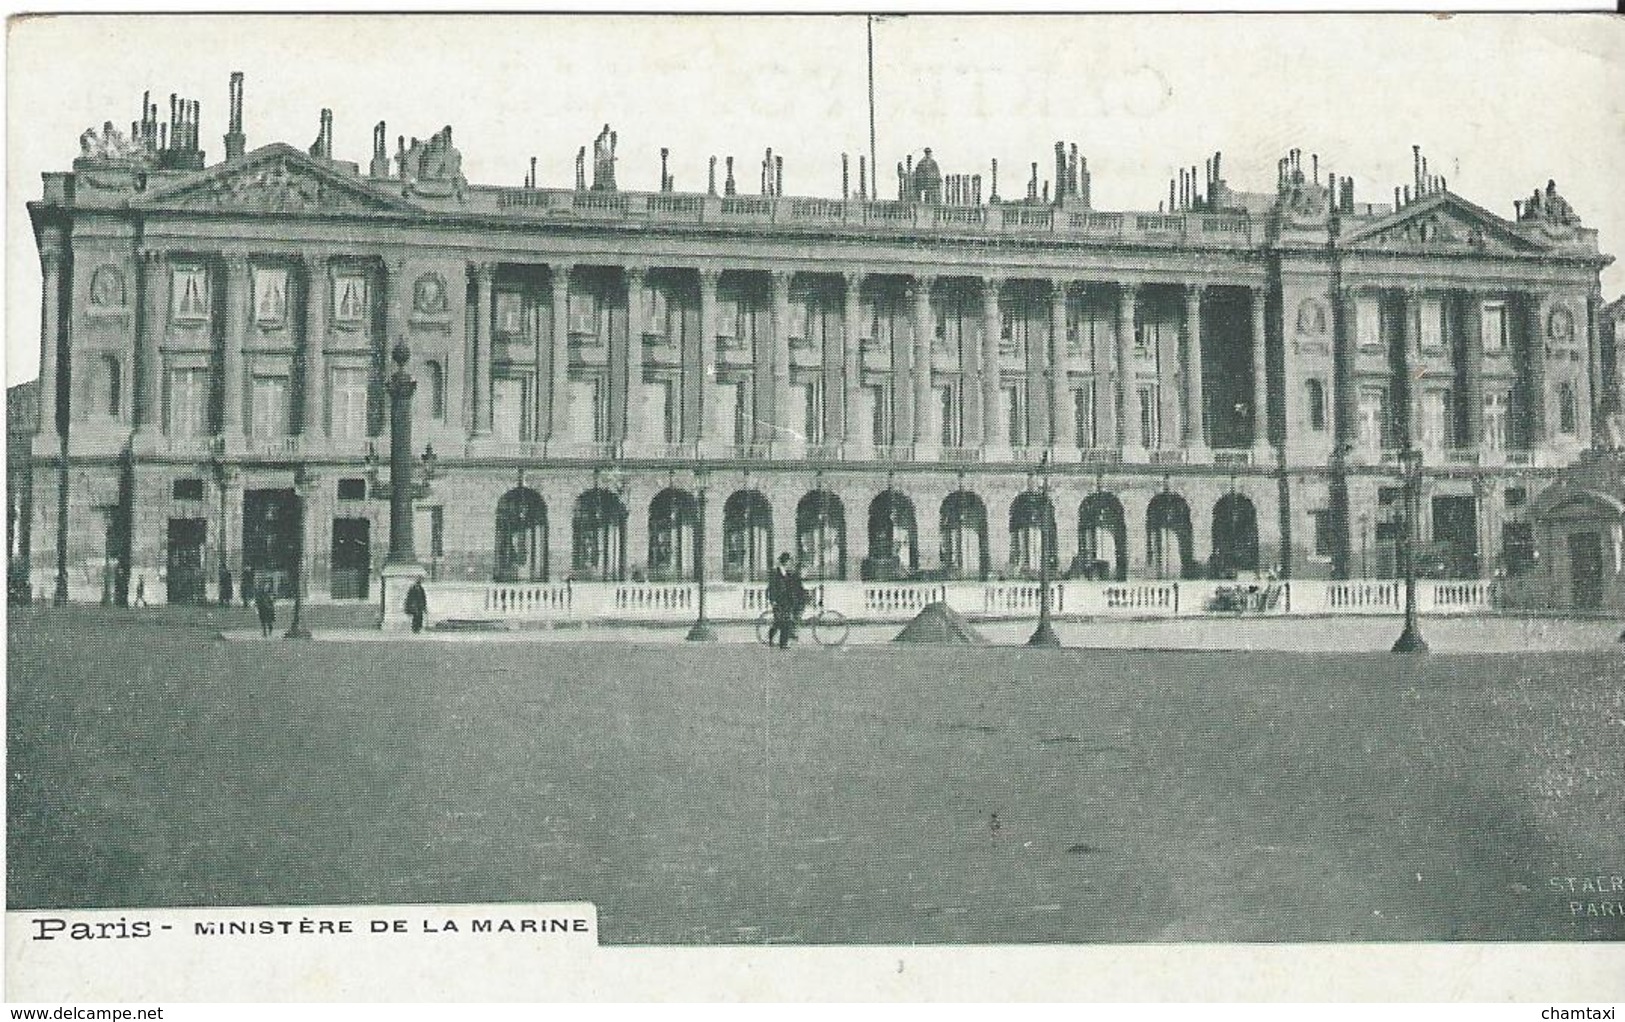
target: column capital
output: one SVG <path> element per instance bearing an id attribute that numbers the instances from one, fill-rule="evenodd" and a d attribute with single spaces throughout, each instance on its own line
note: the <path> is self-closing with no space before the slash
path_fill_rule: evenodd
<path id="1" fill-rule="evenodd" d="M 495 262 L 470 262 L 470 269 L 480 284 L 489 285 L 494 278 L 496 266 Z"/>
<path id="2" fill-rule="evenodd" d="M 1132 305 L 1136 302 L 1141 285 L 1134 282 L 1119 282 L 1118 287 L 1119 304 Z"/>
<path id="3" fill-rule="evenodd" d="M 623 264 L 621 268 L 624 281 L 629 285 L 642 283 L 648 276 L 650 269 L 648 265 L 640 263 Z"/>
<path id="4" fill-rule="evenodd" d="M 1004 274 L 998 274 L 984 273 L 980 278 L 984 291 L 996 294 L 1000 291 L 1008 279 Z"/>
<path id="5" fill-rule="evenodd" d="M 246 252 L 238 251 L 226 251 L 221 254 L 221 259 L 227 270 L 234 274 L 242 274 L 247 272 L 250 260 L 249 256 Z"/>
<path id="6" fill-rule="evenodd" d="M 1199 302 L 1213 285 L 1205 281 L 1188 281 L 1183 284 L 1182 289 L 1187 302 L 1194 301 Z"/>
<path id="7" fill-rule="evenodd" d="M 296 255 L 306 268 L 313 270 L 321 268 L 332 258 L 331 253 L 324 250 L 316 250 L 302 250 Z"/>
<path id="8" fill-rule="evenodd" d="M 694 268 L 699 281 L 703 287 L 713 290 L 719 286 L 723 270 L 717 267 L 705 265 Z"/>
<path id="9" fill-rule="evenodd" d="M 788 289 L 794 271 L 783 269 L 774 269 L 768 271 L 769 278 L 772 286 L 775 290 L 780 289 Z"/>
<path id="10" fill-rule="evenodd" d="M 849 293 L 857 291 L 861 286 L 867 276 L 865 272 L 857 270 L 846 270 L 840 274 Z"/>

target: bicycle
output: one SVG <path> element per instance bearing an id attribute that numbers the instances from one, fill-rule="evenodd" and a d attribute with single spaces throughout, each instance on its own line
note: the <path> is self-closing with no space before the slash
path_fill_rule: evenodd
<path id="1" fill-rule="evenodd" d="M 829 648 L 840 648 L 847 642 L 850 629 L 846 617 L 837 610 L 827 609 L 816 609 L 801 619 L 798 624 L 809 631 L 815 644 Z M 759 616 L 756 623 L 757 638 L 763 645 L 772 645 L 769 635 L 773 622 L 773 613 L 770 608 Z"/>

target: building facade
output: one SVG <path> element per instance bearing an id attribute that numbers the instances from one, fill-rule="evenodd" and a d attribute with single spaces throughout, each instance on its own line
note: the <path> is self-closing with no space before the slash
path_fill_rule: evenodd
<path id="1" fill-rule="evenodd" d="M 840 199 L 783 196 L 781 156 L 763 158 L 760 194 L 740 194 L 729 158 L 703 192 L 618 190 L 611 131 L 578 155 L 575 188 L 477 186 L 464 180 L 449 128 L 390 153 L 379 123 L 368 168 L 333 157 L 330 114 L 308 152 L 278 143 L 248 151 L 235 75 L 224 161 L 205 165 L 195 103 L 172 99 L 168 125 L 146 101 L 128 137 L 109 125 L 85 132 L 72 171 L 45 175 L 43 199 L 30 205 L 43 267 L 40 416 L 32 452 L 31 569 L 35 593 L 121 600 L 139 575 L 149 599 L 210 600 L 248 576 L 288 584 L 300 556 L 311 599 L 372 599 L 387 544 L 387 350 L 404 340 L 417 386 L 412 422 L 426 481 L 416 499 L 417 553 L 435 579 L 690 578 L 700 537 L 709 578 L 760 578 L 776 550 L 794 550 L 814 578 L 991 577 L 1033 574 L 1046 547 L 1063 575 L 1185 578 L 1273 570 L 1302 577 L 1393 575 L 1402 448 L 1425 452 L 1421 531 L 1435 573 L 1469 578 L 1519 570 L 1533 542 L 1527 507 L 1621 401 L 1613 345 L 1603 343 L 1597 239 L 1549 183 L 1505 220 L 1455 194 L 1422 167 L 1390 205 L 1355 202 L 1353 183 L 1289 153 L 1272 191 L 1238 192 L 1223 179 L 1219 154 L 1180 176 L 1156 211 L 1105 212 L 1091 206 L 1086 160 L 1056 144 L 1054 185 L 1033 175 L 1021 200 L 1000 199 L 997 176 L 943 174 L 931 154 L 898 166 L 897 199 L 875 199 L 867 166 Z"/>

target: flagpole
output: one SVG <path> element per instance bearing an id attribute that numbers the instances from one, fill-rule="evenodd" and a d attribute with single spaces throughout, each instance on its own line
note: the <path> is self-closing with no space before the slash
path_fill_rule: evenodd
<path id="1" fill-rule="evenodd" d="M 870 200 L 879 199 L 879 169 L 876 157 L 875 128 L 874 46 L 873 34 L 874 15 L 870 14 L 867 18 L 869 127 L 870 171 Z"/>

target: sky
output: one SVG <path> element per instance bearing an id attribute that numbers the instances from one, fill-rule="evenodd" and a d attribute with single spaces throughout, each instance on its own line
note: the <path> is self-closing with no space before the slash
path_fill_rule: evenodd
<path id="1" fill-rule="evenodd" d="M 1320 156 L 1320 171 L 1355 177 L 1357 201 L 1391 202 L 1393 186 L 1410 182 L 1413 142 L 1456 192 L 1500 215 L 1550 177 L 1609 252 L 1625 247 L 1625 195 L 1616 182 L 1625 161 L 1625 19 L 1606 15 L 1401 15 L 919 15 L 881 20 L 874 28 L 877 143 L 884 197 L 895 196 L 895 163 L 930 146 L 944 173 L 982 173 L 998 158 L 1002 195 L 1021 196 L 1033 160 L 1047 178 L 1056 141 L 1076 142 L 1089 161 L 1097 209 L 1155 209 L 1175 171 L 1223 150 L 1225 178 L 1237 190 L 1272 190 L 1277 160 L 1292 146 Z M 40 276 L 25 203 L 40 196 L 42 172 L 69 170 L 83 129 L 110 120 L 126 131 L 148 89 L 166 119 L 170 92 L 201 101 L 201 141 L 211 164 L 222 158 L 230 72 L 245 71 L 245 128 L 250 149 L 279 140 L 306 148 L 316 136 L 321 107 L 334 109 L 334 156 L 367 164 L 373 123 L 386 120 L 393 155 L 396 135 L 426 137 L 450 123 L 470 182 L 519 186 L 534 155 L 542 187 L 571 187 L 575 154 L 607 121 L 619 134 L 617 177 L 623 190 L 656 190 L 665 145 L 678 191 L 704 191 L 708 156 L 734 156 L 740 191 L 755 193 L 764 148 L 784 157 L 784 190 L 791 195 L 839 196 L 842 152 L 850 153 L 855 192 L 858 155 L 867 151 L 866 26 L 864 16 L 429 16 L 138 16 L 16 17 L 7 24 L 6 378 L 9 385 L 37 376 Z M 1604 271 L 1605 298 L 1625 292 L 1625 266 Z"/>

